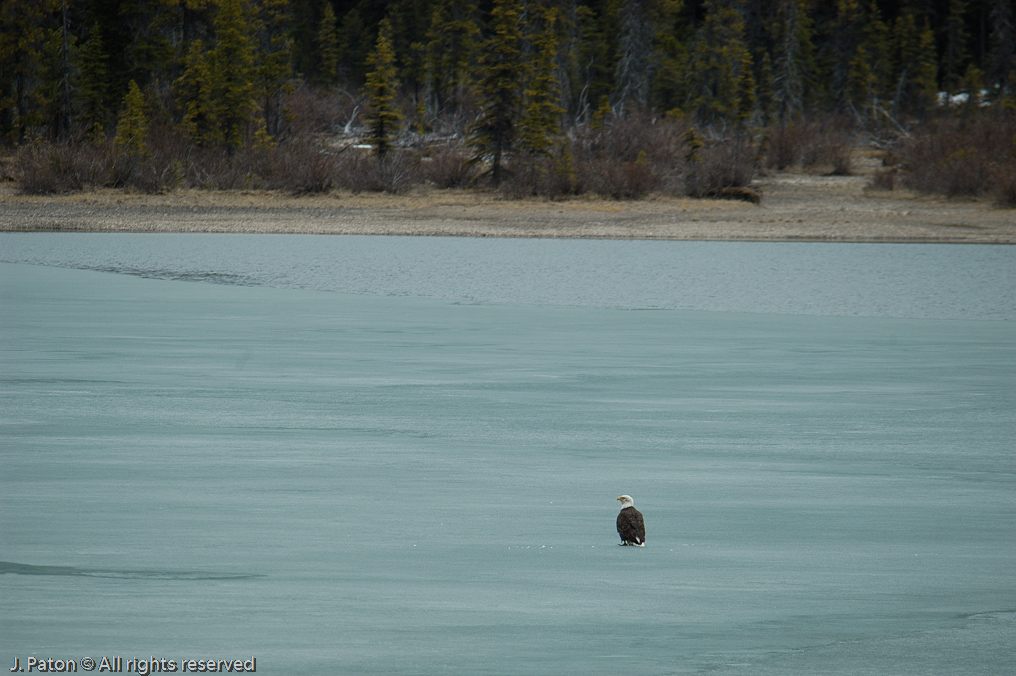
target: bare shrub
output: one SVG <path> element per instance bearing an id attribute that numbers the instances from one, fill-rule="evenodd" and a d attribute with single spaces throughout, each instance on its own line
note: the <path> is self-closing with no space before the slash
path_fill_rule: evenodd
<path id="1" fill-rule="evenodd" d="M 352 149 L 338 157 L 336 168 L 336 186 L 355 193 L 364 192 L 386 192 L 394 194 L 404 192 L 419 182 L 419 167 L 416 158 L 407 152 L 391 152 L 381 158 Z"/>
<path id="2" fill-rule="evenodd" d="M 799 164 L 806 147 L 812 144 L 813 126 L 802 123 L 781 123 L 770 131 L 768 138 L 768 151 L 766 155 L 765 166 L 769 168 L 774 168 L 781 171 Z"/>
<path id="3" fill-rule="evenodd" d="M 372 158 L 376 176 L 377 183 L 381 191 L 396 194 L 404 192 L 419 183 L 419 165 L 416 157 L 408 152 L 393 152 L 382 158 Z"/>
<path id="4" fill-rule="evenodd" d="M 879 169 L 874 172 L 868 182 L 867 187 L 873 190 L 888 191 L 894 190 L 896 186 L 898 170 L 895 167 L 887 169 Z"/>
<path id="5" fill-rule="evenodd" d="M 838 147 L 831 158 L 832 169 L 830 174 L 836 176 L 848 176 L 854 174 L 854 158 L 852 150 L 852 143 L 850 144 L 844 144 Z"/>
<path id="6" fill-rule="evenodd" d="M 711 197 L 724 196 L 725 189 L 749 187 L 758 170 L 758 149 L 756 141 L 747 134 L 742 132 L 730 138 L 723 138 L 706 143 L 690 163 L 685 183 L 686 194 L 695 197 Z"/>
<path id="7" fill-rule="evenodd" d="M 852 141 L 849 135 L 837 132 L 820 133 L 814 139 L 813 143 L 805 149 L 805 153 L 802 157 L 802 167 L 807 168 L 820 168 L 833 175 L 849 175 L 853 173 Z"/>
<path id="8" fill-rule="evenodd" d="M 357 149 L 348 149 L 337 158 L 336 165 L 335 183 L 336 187 L 355 193 L 377 191 L 376 184 L 373 179 L 370 163 L 371 159 L 370 155 Z"/>
<path id="9" fill-rule="evenodd" d="M 981 150 L 976 147 L 964 147 L 956 150 L 938 164 L 937 168 L 941 189 L 948 197 L 965 196 L 975 196 L 989 190 L 993 176 L 993 167 L 990 159 L 985 157 Z"/>
<path id="10" fill-rule="evenodd" d="M 537 196 L 552 199 L 578 193 L 580 185 L 570 148 L 566 146 L 549 155 L 534 156 L 522 154 L 511 159 L 506 166 L 506 179 L 498 189 L 502 195 L 520 198 Z"/>
<path id="11" fill-rule="evenodd" d="M 994 189 L 995 202 L 998 206 L 1008 208 L 1016 208 L 1016 166 L 1009 165 L 998 169 Z"/>
<path id="12" fill-rule="evenodd" d="M 827 115 L 815 119 L 781 123 L 770 130 L 767 139 L 767 150 L 764 163 L 766 167 L 781 170 L 800 165 L 804 169 L 826 171 L 834 175 L 850 175 L 853 171 L 853 149 L 854 140 L 852 124 L 848 118 L 835 115 Z"/>
<path id="13" fill-rule="evenodd" d="M 145 193 L 157 193 L 162 191 L 173 183 L 171 167 L 161 162 L 156 162 L 153 157 L 140 155 L 132 153 L 123 154 L 114 152 L 110 165 L 108 187 L 113 187 Z"/>
<path id="14" fill-rule="evenodd" d="M 292 142 L 281 144 L 273 150 L 273 171 L 266 176 L 266 188 L 287 190 L 294 194 L 310 194 L 327 192 L 335 185 L 338 168 L 338 163 L 335 150 L 307 140 L 297 140 Z"/>
<path id="15" fill-rule="evenodd" d="M 13 182 L 17 180 L 16 175 L 15 161 L 13 156 L 6 157 L 0 156 L 0 182 Z M 7 149 L 0 145 L 0 154 L 4 153 Z"/>
<path id="16" fill-rule="evenodd" d="M 617 199 L 635 199 L 643 197 L 651 192 L 662 189 L 667 183 L 665 175 L 643 155 L 632 161 L 618 161 L 601 157 L 590 158 L 579 164 L 577 170 L 578 182 L 582 190 Z"/>
<path id="17" fill-rule="evenodd" d="M 323 89 L 302 84 L 283 96 L 282 104 L 285 112 L 285 120 L 281 136 L 285 139 L 305 139 L 311 137 L 342 132 L 347 123 L 355 123 L 364 107 L 348 93 L 337 89 Z"/>
<path id="18" fill-rule="evenodd" d="M 212 190 L 224 190 L 240 188 L 244 187 L 243 176 L 238 174 L 237 166 L 231 162 L 229 153 L 220 149 L 195 149 L 186 160 L 185 179 L 188 186 Z"/>
<path id="19" fill-rule="evenodd" d="M 80 190 L 86 187 L 106 184 L 108 175 L 108 149 L 89 145 L 76 146 L 65 144 L 40 143 L 25 145 L 15 155 L 14 172 L 19 184 L 20 191 L 25 194 L 55 194 Z"/>
<path id="20" fill-rule="evenodd" d="M 61 144 L 35 143 L 23 147 L 18 151 L 15 161 L 21 192 L 43 194 L 59 193 L 98 187 L 113 187 L 148 193 L 159 192 L 177 184 L 182 179 L 183 163 L 179 155 L 186 152 L 186 146 L 181 139 L 159 128 L 149 139 L 150 150 L 146 152 L 125 152 L 112 141 L 99 143 Z"/>
<path id="21" fill-rule="evenodd" d="M 338 169 L 335 151 L 316 141 L 309 139 L 296 139 L 277 143 L 250 143 L 232 153 L 219 149 L 208 149 L 192 152 L 185 169 L 187 183 L 193 187 L 221 190 L 250 189 L 283 190 L 298 194 L 326 192 L 336 184 Z"/>
<path id="22" fill-rule="evenodd" d="M 808 135 L 808 143 L 802 150 L 801 163 L 804 168 L 814 168 L 829 169 L 833 175 L 848 175 L 852 173 L 852 150 L 854 141 L 852 124 L 849 118 L 836 115 L 826 115 L 810 123 L 811 131 Z"/>
<path id="23" fill-rule="evenodd" d="M 1016 166 L 1016 112 L 1001 113 L 987 112 L 971 119 L 939 119 L 916 131 L 910 137 L 899 141 L 898 153 L 903 170 L 902 179 L 906 186 L 922 192 L 943 194 L 949 196 L 977 196 L 996 192 Z"/>
<path id="24" fill-rule="evenodd" d="M 569 158 L 566 164 L 573 185 L 570 191 L 576 193 L 589 192 L 618 199 L 630 199 L 642 197 L 651 192 L 681 193 L 683 184 L 686 148 L 685 135 L 689 125 L 683 119 L 655 118 L 646 114 L 633 114 L 611 118 L 598 130 L 583 130 L 567 148 Z"/>
<path id="25" fill-rule="evenodd" d="M 428 157 L 424 158 L 421 164 L 422 178 L 439 188 L 445 189 L 466 187 L 474 181 L 480 172 L 475 162 L 471 162 L 470 154 L 460 145 L 451 145 L 435 149 Z"/>

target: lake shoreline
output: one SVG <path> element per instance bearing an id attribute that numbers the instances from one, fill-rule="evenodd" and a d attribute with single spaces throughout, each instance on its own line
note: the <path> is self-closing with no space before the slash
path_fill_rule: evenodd
<path id="1" fill-rule="evenodd" d="M 477 191 L 419 189 L 403 195 L 332 193 L 307 197 L 259 191 L 214 191 L 187 189 L 156 195 L 128 194 L 118 190 L 103 190 L 55 196 L 18 196 L 13 184 L 0 185 L 0 232 L 22 231 L 313 234 L 730 241 L 860 242 L 1016 244 L 1016 210 L 995 207 L 989 201 L 948 199 L 902 191 L 874 191 L 867 188 L 868 177 L 780 173 L 761 178 L 752 185 L 762 194 L 762 203 L 655 196 L 635 202 L 583 197 L 554 201 L 539 199 L 512 200 Z"/>

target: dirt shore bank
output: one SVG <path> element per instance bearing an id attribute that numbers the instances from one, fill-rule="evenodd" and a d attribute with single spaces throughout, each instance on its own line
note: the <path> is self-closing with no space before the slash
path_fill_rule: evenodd
<path id="1" fill-rule="evenodd" d="M 18 196 L 12 183 L 0 186 L 0 231 L 167 232 L 285 233 L 695 240 L 989 243 L 1016 244 L 1016 210 L 995 208 L 989 201 L 965 201 L 915 195 L 904 191 L 882 192 L 866 190 L 867 176 L 839 177 L 784 173 L 763 178 L 755 184 L 764 197 L 759 205 L 744 202 L 660 197 L 631 202 L 581 198 L 558 201 L 501 199 L 483 192 L 418 190 L 406 195 L 340 194 L 300 197 L 274 193 L 180 190 L 162 195 L 132 195 L 110 190 L 50 197 Z"/>

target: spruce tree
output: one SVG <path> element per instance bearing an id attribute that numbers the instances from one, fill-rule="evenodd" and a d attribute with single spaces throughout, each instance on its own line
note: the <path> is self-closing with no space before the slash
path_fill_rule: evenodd
<path id="1" fill-rule="evenodd" d="M 777 109 L 777 103 L 774 97 L 772 83 L 773 78 L 771 57 L 765 50 L 762 55 L 758 69 L 759 73 L 756 84 L 757 106 L 763 126 L 768 124 L 775 117 Z"/>
<path id="2" fill-rule="evenodd" d="M 781 121 L 785 121 L 800 114 L 805 106 L 810 74 L 814 67 L 814 46 L 812 42 L 812 24 L 808 14 L 809 4 L 808 0 L 780 0 L 777 9 L 775 59 L 773 65 L 773 90 L 777 105 L 777 112 Z"/>
<path id="3" fill-rule="evenodd" d="M 929 21 L 925 19 L 923 28 L 919 36 L 918 49 L 919 56 L 914 66 L 912 105 L 915 112 L 925 116 L 934 107 L 938 92 L 937 79 L 938 70 L 936 60 L 936 50 L 934 33 Z"/>
<path id="4" fill-rule="evenodd" d="M 574 104 L 576 117 L 592 122 L 605 105 L 609 110 L 609 98 L 616 88 L 616 56 L 618 49 L 617 31 L 612 21 L 618 18 L 609 11 L 598 12 L 593 8 L 581 4 L 576 10 L 577 36 L 578 43 L 577 56 L 578 71 L 575 78 L 578 97 Z M 610 10 L 614 5 L 608 4 L 605 9 Z M 601 122 L 603 118 L 601 114 L 598 118 Z"/>
<path id="5" fill-rule="evenodd" d="M 194 40 L 184 60 L 184 73 L 173 83 L 177 106 L 182 112 L 181 127 L 187 137 L 198 146 L 207 147 L 221 144 L 224 139 L 218 119 L 218 108 L 215 98 L 215 83 L 204 46 L 200 40 Z"/>
<path id="6" fill-rule="evenodd" d="M 616 87 L 611 101 L 616 110 L 623 110 L 627 107 L 643 108 L 647 107 L 653 66 L 653 50 L 652 31 L 644 0 L 624 0 L 620 7 L 620 37 L 616 73 Z"/>
<path id="7" fill-rule="evenodd" d="M 80 111 L 79 118 L 92 139 L 98 141 L 104 136 L 110 113 L 109 99 L 110 95 L 106 67 L 108 57 L 103 48 L 100 26 L 96 21 L 88 33 L 88 38 L 77 53 L 77 88 Z"/>
<path id="8" fill-rule="evenodd" d="M 366 77 L 366 87 L 368 95 L 368 111 L 366 119 L 370 135 L 367 142 L 374 146 L 375 154 L 380 158 L 384 158 L 391 148 L 392 139 L 397 131 L 401 116 L 396 106 L 396 96 L 398 87 L 394 48 L 392 42 L 392 26 L 387 18 L 381 21 L 375 48 L 368 57 L 367 64 L 370 69 Z"/>
<path id="9" fill-rule="evenodd" d="M 128 92 L 123 99 L 121 111 L 118 118 L 114 143 L 121 152 L 142 156 L 150 155 L 147 141 L 149 122 L 147 107 L 142 93 L 135 80 L 130 80 Z"/>
<path id="10" fill-rule="evenodd" d="M 735 121 L 743 114 L 742 105 L 747 83 L 742 72 L 751 61 L 744 39 L 744 23 L 738 11 L 722 0 L 707 0 L 707 15 L 697 35 L 689 66 L 689 74 L 692 81 L 688 109 L 693 112 L 700 123 L 709 124 L 719 121 Z"/>
<path id="11" fill-rule="evenodd" d="M 366 58 L 372 48 L 372 44 L 368 37 L 370 33 L 362 15 L 355 6 L 342 17 L 337 35 L 339 52 L 339 66 L 340 76 L 350 83 L 358 85 L 364 81 Z"/>
<path id="12" fill-rule="evenodd" d="M 471 77 L 477 56 L 480 31 L 475 18 L 477 11 L 476 3 L 471 0 L 452 0 L 448 2 L 435 2 L 429 28 L 425 36 L 426 70 L 438 112 L 446 108 L 457 114 L 461 109 L 471 85 Z"/>
<path id="13" fill-rule="evenodd" d="M 491 164 L 488 173 L 493 186 L 499 185 L 503 177 L 503 163 L 505 156 L 513 150 L 516 140 L 524 67 L 521 60 L 522 37 L 520 23 L 520 9 L 516 0 L 495 0 L 491 15 L 489 37 L 484 41 L 477 75 L 480 104 L 479 118 L 470 126 L 469 144 L 475 149 L 474 161 L 489 160 Z"/>
<path id="14" fill-rule="evenodd" d="M 1009 99 L 1012 106 L 1016 108 L 1016 8 L 1010 0 L 991 0 L 990 19 L 992 26 L 988 68 L 988 85 L 993 96 L 1001 100 Z"/>
<path id="15" fill-rule="evenodd" d="M 213 69 L 216 113 L 225 144 L 232 149 L 242 146 L 256 104 L 254 98 L 254 59 L 252 39 L 248 32 L 248 23 L 244 13 L 244 0 L 221 0 L 214 24 L 216 33 L 216 44 L 209 54 L 210 63 Z"/>
<path id="16" fill-rule="evenodd" d="M 736 121 L 739 128 L 743 128 L 751 119 L 755 110 L 756 98 L 756 82 L 753 74 L 752 59 L 748 50 L 744 49 L 741 54 L 741 62 L 739 70 L 737 90 L 737 100 Z"/>
<path id="17" fill-rule="evenodd" d="M 847 92 L 851 103 L 856 109 L 869 111 L 874 114 L 879 99 L 884 99 L 890 90 L 892 43 L 887 25 L 883 21 L 876 0 L 871 0 L 865 15 L 864 36 L 851 61 L 847 85 Z"/>
<path id="18" fill-rule="evenodd" d="M 177 51 L 175 42 L 178 38 L 174 30 L 176 3 L 165 0 L 154 2 L 143 0 L 121 0 L 117 21 L 117 29 L 124 43 L 121 53 L 125 67 L 122 76 L 125 80 L 135 79 L 143 86 L 148 82 L 174 76 L 175 72 L 174 57 Z M 202 0 L 184 0 L 184 4 L 198 5 L 205 4 Z M 123 85 L 125 91 L 128 87 L 126 80 Z"/>
<path id="19" fill-rule="evenodd" d="M 33 116 L 37 123 L 45 125 L 52 138 L 65 138 L 69 131 L 71 115 L 67 99 L 69 84 L 68 80 L 69 74 L 64 63 L 64 34 L 60 28 L 53 27 L 46 32 L 46 36 L 39 53 L 39 61 L 36 66 L 36 76 L 33 83 L 33 98 L 32 102 Z"/>
<path id="20" fill-rule="evenodd" d="M 561 128 L 561 116 L 565 112 L 559 103 L 561 96 L 556 64 L 558 41 L 556 33 L 559 13 L 555 8 L 547 9 L 533 8 L 532 11 L 538 15 L 543 24 L 542 29 L 531 38 L 532 55 L 531 76 L 524 92 L 525 98 L 524 112 L 520 124 L 520 145 L 532 154 L 543 155 L 553 146 Z"/>
<path id="21" fill-rule="evenodd" d="M 894 55 L 892 77 L 893 86 L 892 97 L 894 110 L 900 113 L 923 114 L 933 103 L 936 86 L 934 73 L 936 57 L 934 46 L 934 38 L 926 19 L 923 29 L 918 27 L 915 12 L 906 10 L 897 19 L 894 25 L 893 38 Z"/>
<path id="22" fill-rule="evenodd" d="M 969 38 L 969 32 L 966 26 L 965 15 L 967 11 L 967 0 L 949 0 L 948 10 L 944 28 L 945 43 L 942 58 L 943 87 L 952 95 L 958 91 L 969 56 L 967 46 Z"/>
<path id="23" fill-rule="evenodd" d="M 830 59 L 830 97 L 835 106 L 840 109 L 846 109 L 850 103 L 850 86 L 851 64 L 863 37 L 863 12 L 860 0 L 836 0 L 836 12 L 829 37 Z"/>
<path id="24" fill-rule="evenodd" d="M 41 122 L 36 100 L 35 85 L 46 35 L 46 22 L 58 5 L 52 0 L 3 0 L 0 4 L 0 133 L 19 143 L 25 141 L 30 128 Z"/>
<path id="25" fill-rule="evenodd" d="M 336 24 L 336 17 L 330 0 L 324 0 L 322 16 L 317 35 L 317 42 L 320 59 L 320 81 L 328 85 L 335 85 L 338 80 L 339 56 L 339 49 Z"/>
<path id="26" fill-rule="evenodd" d="M 432 15 L 432 0 L 390 0 L 386 5 L 386 16 L 391 26 L 392 46 L 395 53 L 399 78 L 402 84 L 418 98 L 420 91 L 426 80 L 426 48 L 424 43 Z"/>
<path id="27" fill-rule="evenodd" d="M 665 112 L 679 107 L 684 89 L 683 83 L 685 67 L 689 57 L 686 44 L 687 36 L 686 24 L 682 16 L 685 4 L 680 0 L 656 0 L 650 7 L 650 15 L 653 31 L 653 68 L 650 93 L 652 101 Z"/>
<path id="28" fill-rule="evenodd" d="M 254 4 L 254 29 L 257 46 L 255 68 L 258 81 L 257 94 L 260 101 L 265 131 L 271 136 L 277 136 L 281 129 L 283 114 L 282 101 L 283 93 L 292 90 L 290 80 L 292 76 L 291 62 L 293 41 L 290 30 L 291 19 L 288 0 L 256 0 Z"/>

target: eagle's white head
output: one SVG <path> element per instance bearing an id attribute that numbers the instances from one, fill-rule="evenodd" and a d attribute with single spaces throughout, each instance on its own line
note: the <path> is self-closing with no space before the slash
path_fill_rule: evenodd
<path id="1" fill-rule="evenodd" d="M 615 499 L 621 502 L 621 508 L 622 510 L 628 507 L 633 507 L 634 505 L 633 500 L 630 496 L 626 495 L 622 495 Z"/>

